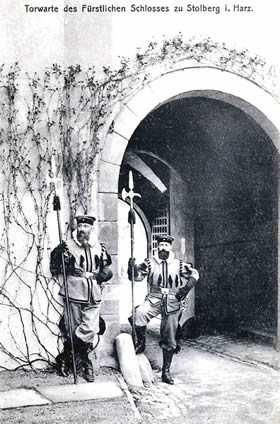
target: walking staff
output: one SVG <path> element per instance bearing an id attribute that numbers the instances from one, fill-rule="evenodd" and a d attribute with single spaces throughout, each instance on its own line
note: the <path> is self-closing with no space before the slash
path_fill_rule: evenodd
<path id="1" fill-rule="evenodd" d="M 132 261 L 134 257 L 134 226 L 136 222 L 136 215 L 134 209 L 133 201 L 134 197 L 141 197 L 141 195 L 133 191 L 134 187 L 133 176 L 132 171 L 129 171 L 129 193 L 123 187 L 122 194 L 122 199 L 125 201 L 128 197 L 130 200 L 130 209 L 128 213 L 128 221 L 130 225 L 131 252 L 129 253 Z M 131 279 L 132 304 L 132 338 L 135 347 L 136 342 L 135 323 L 135 319 L 134 296 L 134 268 L 132 268 Z"/>

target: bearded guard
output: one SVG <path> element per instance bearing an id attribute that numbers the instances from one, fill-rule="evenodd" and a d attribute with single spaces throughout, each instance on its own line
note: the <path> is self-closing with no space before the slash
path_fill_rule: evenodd
<path id="1" fill-rule="evenodd" d="M 153 257 L 138 265 L 135 264 L 135 258 L 130 258 L 128 265 L 128 275 L 129 279 L 133 268 L 135 281 L 141 281 L 147 276 L 149 291 L 143 304 L 137 307 L 135 311 L 135 327 L 137 338 L 136 353 L 142 353 L 145 349 L 145 339 L 146 327 L 151 318 L 161 314 L 162 316 L 160 331 L 160 345 L 163 351 L 162 381 L 168 384 L 174 384 L 174 380 L 170 377 L 170 368 L 173 356 L 176 351 L 176 332 L 180 315 L 181 303 L 199 279 L 199 273 L 191 264 L 175 258 L 172 248 L 173 237 L 168 235 L 157 237 L 157 251 Z"/>
<path id="2" fill-rule="evenodd" d="M 111 258 L 103 244 L 98 242 L 95 236 L 93 229 L 95 217 L 84 215 L 75 217 L 77 228 L 73 233 L 73 238 L 65 242 L 60 243 L 51 253 L 50 269 L 53 276 L 57 276 L 60 282 L 62 271 L 61 257 L 63 253 L 66 270 L 68 294 L 72 326 L 71 330 L 62 316 L 60 327 L 64 336 L 64 349 L 62 353 L 58 355 L 57 362 L 60 375 L 66 376 L 71 368 L 70 360 L 71 356 L 71 346 L 69 342 L 69 334 L 71 332 L 74 343 L 77 370 L 83 373 L 83 377 L 90 382 L 94 381 L 93 368 L 88 355 L 94 348 L 101 333 L 105 331 L 104 322 L 100 316 L 101 298 L 101 290 L 103 283 L 111 279 L 112 273 L 110 266 L 112 262 Z M 59 293 L 65 300 L 65 286 L 61 284 Z"/>

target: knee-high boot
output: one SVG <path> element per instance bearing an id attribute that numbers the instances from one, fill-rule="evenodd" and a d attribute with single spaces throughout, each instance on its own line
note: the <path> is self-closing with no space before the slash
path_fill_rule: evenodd
<path id="1" fill-rule="evenodd" d="M 83 364 L 84 346 L 84 342 L 75 335 L 73 338 L 74 348 L 75 355 L 75 359 L 76 371 L 78 375 L 81 375 L 83 371 Z"/>
<path id="2" fill-rule="evenodd" d="M 72 361 L 71 344 L 70 339 L 66 338 L 64 342 L 64 346 L 63 351 L 56 358 L 57 370 L 59 375 L 63 377 L 67 377 L 72 367 Z"/>
<path id="3" fill-rule="evenodd" d="M 169 350 L 163 349 L 163 358 L 162 377 L 162 381 L 168 384 L 174 385 L 174 381 L 170 375 L 170 368 L 174 352 L 172 349 L 171 351 Z"/>
<path id="4" fill-rule="evenodd" d="M 135 349 L 136 354 L 140 354 L 140 353 L 144 352 L 145 348 L 146 339 L 145 335 L 146 331 L 146 326 L 135 326 L 135 330 L 137 338 L 137 341 Z"/>
<path id="5" fill-rule="evenodd" d="M 94 380 L 94 375 L 92 363 L 89 357 L 89 353 L 93 350 L 93 347 L 91 343 L 83 343 L 82 352 L 82 359 L 83 375 L 84 379 L 89 382 L 93 382 Z"/>

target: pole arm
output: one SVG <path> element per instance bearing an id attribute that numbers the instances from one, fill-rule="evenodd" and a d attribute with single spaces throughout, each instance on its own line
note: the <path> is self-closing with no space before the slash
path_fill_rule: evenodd
<path id="1" fill-rule="evenodd" d="M 67 281 L 65 261 L 63 251 L 61 255 L 62 269 L 63 283 L 65 294 L 65 306 L 67 326 L 68 326 L 71 346 L 73 368 L 74 384 L 77 384 L 77 374 L 75 356 L 74 345 L 72 331 L 72 322 L 70 310 L 69 295 Z M 57 219 L 58 227 L 59 239 L 60 245 L 62 242 L 62 236 L 60 218 L 60 212 L 61 208 L 59 196 L 55 192 L 53 202 L 53 208 L 57 213 Z"/>
<path id="2" fill-rule="evenodd" d="M 130 201 L 130 209 L 128 213 L 128 221 L 130 225 L 130 248 L 131 246 L 130 252 L 131 258 L 134 258 L 134 226 L 136 222 L 136 216 L 134 208 L 133 201 L 134 197 L 141 197 L 140 194 L 134 192 L 134 187 L 132 171 L 129 171 L 129 192 L 125 191 L 125 187 L 122 191 L 122 199 L 125 201 L 128 197 Z M 135 277 L 134 268 L 132 266 L 131 273 L 131 285 L 132 307 L 132 338 L 135 347 L 136 343 L 135 320 L 134 293 Z"/>
<path id="3" fill-rule="evenodd" d="M 135 307 L 134 303 L 135 295 L 135 289 L 134 291 L 135 285 L 135 271 L 134 267 L 132 267 L 131 274 L 131 286 L 132 294 L 131 292 L 132 300 L 132 337 L 134 345 L 135 347 L 136 343 L 136 339 L 135 320 Z M 131 258 L 135 257 L 134 256 L 134 226 L 136 221 L 135 218 L 135 213 L 133 209 L 130 209 L 128 219 L 130 223 L 130 228 L 131 248 Z"/>

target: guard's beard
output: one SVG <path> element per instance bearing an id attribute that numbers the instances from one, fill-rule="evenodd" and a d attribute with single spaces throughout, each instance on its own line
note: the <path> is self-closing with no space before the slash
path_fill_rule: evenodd
<path id="1" fill-rule="evenodd" d="M 162 250 L 158 252 L 158 255 L 159 259 L 163 260 L 167 260 L 169 256 L 169 252 L 164 250 Z"/>
<path id="2" fill-rule="evenodd" d="M 86 233 L 82 231 L 77 233 L 77 239 L 83 246 L 88 244 L 89 240 L 89 234 Z"/>

